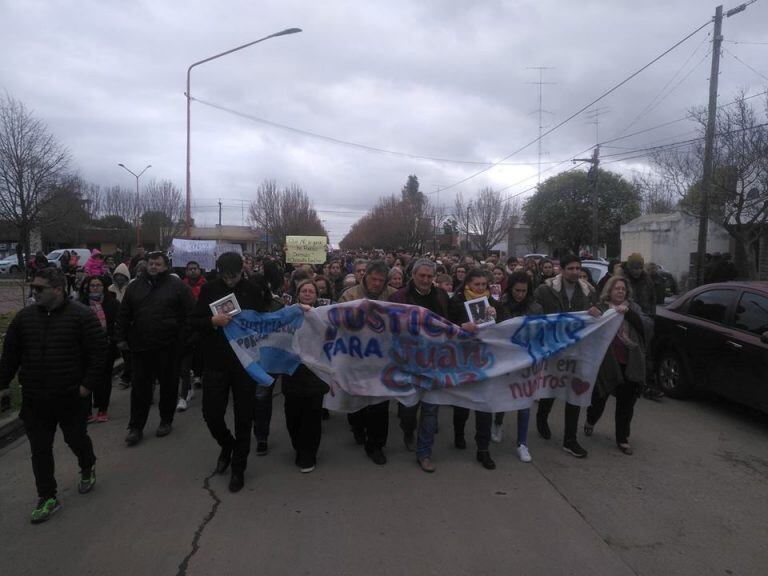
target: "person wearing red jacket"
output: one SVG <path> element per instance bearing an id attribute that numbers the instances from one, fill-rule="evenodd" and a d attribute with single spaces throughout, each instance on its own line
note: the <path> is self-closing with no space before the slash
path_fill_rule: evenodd
<path id="1" fill-rule="evenodd" d="M 196 335 L 192 335 L 182 354 L 180 369 L 181 381 L 179 395 L 176 408 L 178 412 L 186 411 L 189 403 L 194 396 L 191 377 L 194 372 L 195 377 L 194 382 L 199 388 L 201 370 L 199 360 Z M 197 261 L 188 261 L 182 282 L 189 287 L 195 302 L 199 299 L 201 290 L 206 280 Z"/>

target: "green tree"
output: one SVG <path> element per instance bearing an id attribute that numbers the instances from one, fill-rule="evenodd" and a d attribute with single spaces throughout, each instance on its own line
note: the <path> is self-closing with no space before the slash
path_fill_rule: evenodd
<path id="1" fill-rule="evenodd" d="M 561 173 L 544 181 L 533 196 L 527 200 L 523 208 L 525 221 L 531 228 L 531 237 L 536 242 L 546 243 L 554 249 L 565 250 L 576 253 L 591 241 L 592 205 L 592 186 L 587 180 L 587 173 L 583 171 Z M 640 195 L 636 188 L 619 175 L 609 171 L 599 170 L 598 203 L 598 243 L 606 246 L 608 254 L 618 254 L 620 250 L 620 226 L 640 215 Z"/>

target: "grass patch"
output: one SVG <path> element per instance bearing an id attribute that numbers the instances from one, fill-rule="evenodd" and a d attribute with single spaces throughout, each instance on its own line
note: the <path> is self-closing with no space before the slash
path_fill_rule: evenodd
<path id="1" fill-rule="evenodd" d="M 14 378 L 10 385 L 11 396 L 10 409 L 11 412 L 15 412 L 19 410 L 21 403 L 21 389 L 16 378 Z M 16 312 L 0 313 L 0 347 L 4 340 L 7 329 Z"/>

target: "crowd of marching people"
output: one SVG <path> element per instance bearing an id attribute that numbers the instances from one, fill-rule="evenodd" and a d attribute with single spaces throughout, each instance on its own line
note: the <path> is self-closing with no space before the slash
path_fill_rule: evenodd
<path id="1" fill-rule="evenodd" d="M 30 272 L 32 303 L 17 314 L 8 329 L 0 362 L 0 389 L 6 388 L 17 373 L 22 387 L 21 417 L 26 427 L 39 499 L 30 520 L 42 523 L 59 509 L 52 448 L 57 425 L 81 467 L 77 491 L 87 494 L 95 485 L 95 457 L 87 425 L 108 422 L 114 361 L 124 359 L 118 389 L 130 390 L 130 414 L 125 444 L 132 447 L 141 444 L 156 395 L 160 421 L 155 436 L 169 436 L 177 413 L 184 412 L 202 387 L 202 416 L 220 450 L 213 469 L 230 475 L 229 490 L 242 490 L 253 437 L 257 455 L 268 454 L 274 386 L 256 386 L 229 344 L 223 329 L 233 319 L 229 313 L 213 312 L 210 305 L 233 293 L 242 309 L 269 312 L 294 304 L 309 308 L 364 299 L 387 301 L 420 306 L 474 334 L 478 329 L 463 303 L 486 297 L 491 318 L 497 323 L 516 317 L 579 311 L 598 317 L 611 308 L 622 315 L 622 323 L 603 360 L 583 426 L 583 435 L 592 436 L 611 394 L 615 396 L 615 441 L 620 452 L 631 455 L 630 433 L 635 403 L 642 392 L 656 399 L 649 356 L 654 310 L 664 297 L 663 282 L 639 253 L 609 265 L 609 274 L 595 284 L 576 255 L 566 254 L 556 261 L 545 258 L 476 259 L 473 255 L 360 251 L 330 255 L 325 264 L 285 264 L 278 254 L 220 254 L 214 270 L 203 270 L 198 262 L 188 261 L 183 268 L 173 268 L 167 253 L 139 251 L 131 258 L 94 252 L 85 264 L 77 261 L 75 252 L 63 254 L 57 266 L 38 260 Z M 322 405 L 329 386 L 302 363 L 293 374 L 279 377 L 286 423 L 299 471 L 308 473 L 315 469 L 324 420 L 330 416 Z M 434 452 L 439 406 L 423 401 L 413 406 L 398 405 L 397 415 L 404 445 L 424 472 L 435 473 Z M 383 401 L 347 415 L 351 436 L 376 465 L 387 464 L 390 401 Z M 515 414 L 515 451 L 521 462 L 532 462 L 528 428 L 532 409 L 539 437 L 550 440 L 549 416 L 555 400 L 549 397 Z M 490 446 L 503 440 L 505 413 L 474 412 L 476 460 L 485 470 L 496 468 Z M 578 439 L 581 407 L 565 403 L 563 449 L 579 459 L 588 456 Z M 465 451 L 469 408 L 451 407 L 454 448 Z M 224 417 L 231 401 L 234 425 L 231 430 Z"/>

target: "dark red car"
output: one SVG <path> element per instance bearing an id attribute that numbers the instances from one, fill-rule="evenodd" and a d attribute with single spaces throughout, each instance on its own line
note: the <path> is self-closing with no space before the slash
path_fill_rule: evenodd
<path id="1" fill-rule="evenodd" d="M 657 382 L 666 394 L 672 397 L 682 397 L 696 388 L 703 388 L 740 403 L 768 412 L 768 282 L 728 282 L 709 284 L 693 289 L 665 308 L 658 308 L 653 344 L 655 353 Z"/>

